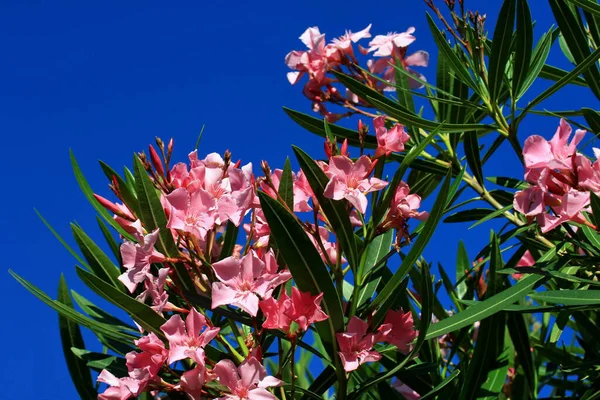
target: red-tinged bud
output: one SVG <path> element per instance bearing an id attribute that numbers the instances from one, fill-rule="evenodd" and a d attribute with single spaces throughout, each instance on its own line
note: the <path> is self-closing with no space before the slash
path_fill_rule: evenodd
<path id="1" fill-rule="evenodd" d="M 324 151 L 328 159 L 329 159 L 335 154 L 335 150 L 329 138 L 326 138 L 326 140 L 324 143 Z"/>
<path id="2" fill-rule="evenodd" d="M 169 141 L 167 148 L 167 158 L 170 159 L 173 149 L 174 141 L 172 137 Z"/>
<path id="3" fill-rule="evenodd" d="M 159 138 L 161 137 L 155 137 L 156 143 L 159 149 L 164 153 L 164 142 Z"/>
<path id="4" fill-rule="evenodd" d="M 344 156 L 349 156 L 348 149 L 348 141 L 349 140 L 345 139 L 342 145 L 341 149 L 340 154 Z"/>
<path id="5" fill-rule="evenodd" d="M 164 170 L 162 162 L 159 155 L 158 154 L 152 145 L 150 145 L 149 148 L 150 157 L 153 165 L 158 175 L 164 177 Z"/>
<path id="6" fill-rule="evenodd" d="M 95 194 L 94 195 L 95 199 L 104 207 L 108 210 L 112 212 L 116 215 L 129 221 L 133 221 L 131 217 L 118 208 L 117 205 L 105 198 L 99 195 Z"/>

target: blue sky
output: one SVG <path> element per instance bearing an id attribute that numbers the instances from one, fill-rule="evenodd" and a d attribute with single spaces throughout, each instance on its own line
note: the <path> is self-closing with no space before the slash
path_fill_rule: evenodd
<path id="1" fill-rule="evenodd" d="M 0 210 L 3 232 L 0 245 L 5 293 L 5 327 L 2 331 L 6 370 L 0 377 L 5 398 L 39 399 L 76 398 L 60 349 L 56 314 L 19 286 L 6 272 L 10 267 L 54 297 L 60 273 L 64 272 L 70 286 L 95 301 L 102 303 L 76 280 L 74 261 L 33 213 L 36 207 L 63 237 L 70 238 L 69 221 L 76 221 L 95 238 L 100 238 L 93 211 L 78 188 L 70 168 L 68 150 L 73 149 L 94 190 L 109 195 L 104 176 L 96 161 L 100 159 L 117 169 L 131 164 L 132 152 L 146 149 L 156 136 L 175 138 L 177 159 L 183 160 L 192 149 L 202 124 L 207 125 L 200 153 L 232 151 L 235 159 L 254 163 L 257 173 L 260 160 L 265 158 L 274 167 L 281 166 L 293 143 L 320 157 L 323 142 L 294 124 L 281 110 L 283 105 L 310 113 L 310 106 L 301 93 L 301 86 L 290 86 L 285 77 L 287 69 L 282 59 L 290 49 L 303 49 L 298 37 L 306 27 L 318 25 L 332 39 L 347 29 L 358 30 L 373 22 L 372 33 L 398 32 L 415 25 L 417 41 L 412 48 L 430 51 L 434 67 L 436 52 L 425 19 L 426 6 L 420 0 L 388 2 L 385 7 L 357 1 L 334 2 L 306 1 L 300 3 L 278 2 L 109 2 L 95 3 L 83 2 L 0 1 L 0 50 L 4 56 L 0 68 L 0 130 L 2 139 L 4 179 Z M 488 226 L 465 234 L 466 225 L 447 225 L 439 229 L 427 254 L 432 261 L 441 261 L 453 271 L 459 230 L 463 233 L 472 256 L 487 240 Z M 596 100 L 581 90 L 571 89 L 543 104 L 552 110 L 597 105 Z M 534 133 L 551 136 L 559 120 L 533 117 L 521 129 L 522 139 Z M 506 167 L 515 158 L 503 151 L 485 169 L 487 175 L 521 174 L 519 166 Z M 553 23 L 549 8 L 544 2 L 535 2 L 536 38 Z M 488 13 L 491 23 L 502 1 L 489 1 L 479 11 Z M 553 49 L 551 63 L 569 67 L 558 49 Z M 435 67 L 421 71 L 434 82 Z M 548 83 L 540 82 L 533 89 L 543 88 Z"/>

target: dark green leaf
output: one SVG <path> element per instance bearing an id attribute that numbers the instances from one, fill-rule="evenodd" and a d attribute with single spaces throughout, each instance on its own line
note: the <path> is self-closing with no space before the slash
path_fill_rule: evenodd
<path id="1" fill-rule="evenodd" d="M 112 253 L 117 261 L 120 262 L 121 258 L 120 251 L 120 245 L 116 241 L 112 233 L 108 228 L 104 221 L 97 215 L 97 222 L 99 226 L 106 241 L 110 248 Z"/>
<path id="2" fill-rule="evenodd" d="M 352 268 L 356 268 L 358 264 L 358 252 L 354 236 L 353 228 L 350 220 L 346 200 L 333 200 L 324 196 L 324 192 L 329 180 L 327 176 L 315 161 L 307 154 L 298 147 L 293 146 L 293 149 L 301 168 L 305 175 L 315 195 L 322 210 L 325 214 L 347 259 L 349 264 Z"/>
<path id="3" fill-rule="evenodd" d="M 307 130 L 324 138 L 326 138 L 326 133 L 324 127 L 323 120 L 318 118 L 313 117 L 303 113 L 284 107 L 284 110 L 294 121 Z M 356 147 L 360 146 L 359 135 L 357 131 L 352 130 L 333 124 L 328 124 L 331 131 L 339 140 L 348 139 L 349 144 Z M 366 135 L 364 142 L 364 147 L 367 148 L 373 149 L 377 147 L 377 142 L 374 136 Z"/>
<path id="4" fill-rule="evenodd" d="M 496 211 L 492 209 L 478 208 L 463 210 L 454 213 L 444 219 L 444 223 L 453 223 L 473 221 L 477 221 L 493 213 Z"/>
<path id="5" fill-rule="evenodd" d="M 286 159 L 280 180 L 278 191 L 278 193 L 291 211 L 294 207 L 293 192 L 293 186 L 294 182 L 293 179 L 293 175 L 290 162 L 289 157 Z"/>
<path id="6" fill-rule="evenodd" d="M 219 260 L 221 260 L 232 255 L 236 242 L 239 230 L 239 227 L 235 226 L 231 221 L 228 221 L 224 235 L 222 245 L 221 252 L 219 256 Z"/>
<path id="7" fill-rule="evenodd" d="M 463 140 L 465 156 L 468 164 L 471 170 L 477 181 L 480 185 L 484 186 L 484 181 L 483 177 L 482 164 L 480 155 L 479 144 L 477 134 L 475 131 L 470 131 L 463 134 Z"/>
<path id="8" fill-rule="evenodd" d="M 512 178 L 508 177 L 487 177 L 486 179 L 491 182 L 500 186 L 521 190 L 525 189 L 530 186 L 526 182 Z"/>
<path id="9" fill-rule="evenodd" d="M 597 137 L 600 136 L 600 114 L 596 111 L 589 108 L 582 108 L 584 118 L 591 129 L 593 134 L 595 134 Z"/>
<path id="10" fill-rule="evenodd" d="M 116 181 L 118 186 L 117 188 L 124 202 L 133 212 L 135 216 L 139 215 L 139 206 L 136 194 L 131 190 L 129 186 L 124 179 L 119 176 L 112 168 L 102 161 L 99 161 L 100 165 L 110 182 L 113 183 L 113 176 Z"/>
<path id="11" fill-rule="evenodd" d="M 539 75 L 541 78 L 546 70 L 545 63 L 549 55 L 553 40 L 552 32 L 548 32 L 541 37 L 533 51 L 529 72 L 524 81 L 516 98 L 517 99 L 522 97 L 537 78 Z"/>
<path id="12" fill-rule="evenodd" d="M 86 235 L 84 231 L 79 228 L 75 224 L 71 224 L 73 235 L 80 249 L 94 274 L 101 279 L 122 291 L 127 290 L 118 279 L 120 274 L 119 269 L 99 247 Z"/>
<path id="13" fill-rule="evenodd" d="M 63 351 L 69 372 L 72 380 L 79 395 L 83 399 L 95 399 L 98 395 L 94 387 L 90 371 L 85 362 L 75 356 L 71 350 L 72 347 L 85 348 L 85 346 L 79 325 L 59 314 L 59 327 Z M 57 302 L 63 303 L 66 307 L 73 308 L 73 304 L 69 295 L 69 290 L 62 274 L 59 283 Z"/>
<path id="14" fill-rule="evenodd" d="M 493 36 L 493 41 L 491 53 L 489 59 L 489 71 L 488 75 L 489 89 L 490 96 L 493 101 L 497 100 L 501 91 L 504 81 L 505 69 L 510 53 L 515 20 L 516 0 L 504 0 L 499 13 Z"/>
<path id="15" fill-rule="evenodd" d="M 96 293 L 124 310 L 141 326 L 146 330 L 154 333 L 160 338 L 164 338 L 164 335 L 159 327 L 167 321 L 150 307 L 133 298 L 128 295 L 123 293 L 109 284 L 103 281 L 94 275 L 78 267 L 77 268 L 77 273 L 81 280 Z"/>
<path id="16" fill-rule="evenodd" d="M 530 9 L 527 0 L 518 0 L 516 16 L 516 28 L 515 47 L 512 89 L 513 96 L 519 93 L 521 86 L 529 73 L 533 43 L 533 24 Z"/>
<path id="17" fill-rule="evenodd" d="M 596 290 L 551 290 L 542 292 L 533 293 L 529 296 L 537 301 L 546 303 L 570 305 L 591 305 L 600 304 L 600 291 Z"/>

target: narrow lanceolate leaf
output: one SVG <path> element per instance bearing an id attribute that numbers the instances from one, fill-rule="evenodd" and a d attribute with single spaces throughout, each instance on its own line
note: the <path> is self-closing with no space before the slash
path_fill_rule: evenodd
<path id="1" fill-rule="evenodd" d="M 122 291 L 127 290 L 118 279 L 120 272 L 118 267 L 112 263 L 110 259 L 85 233 L 85 232 L 75 225 L 71 224 L 73 235 L 81 251 L 88 262 L 89 266 L 96 276 Z"/>
<path id="2" fill-rule="evenodd" d="M 14 278 L 29 291 L 61 315 L 76 323 L 93 331 L 94 333 L 103 335 L 109 338 L 128 343 L 137 337 L 134 335 L 124 333 L 107 324 L 100 323 L 76 311 L 72 308 L 58 301 L 53 300 L 46 294 L 38 288 L 11 270 L 9 270 L 9 274 Z"/>
<path id="3" fill-rule="evenodd" d="M 118 187 L 118 191 L 119 191 L 124 202 L 133 212 L 136 217 L 139 213 L 139 206 L 137 198 L 135 192 L 131 190 L 129 186 L 123 178 L 115 172 L 112 168 L 102 161 L 99 161 L 100 165 L 108 179 L 112 183 L 114 178 L 116 180 Z"/>
<path id="4" fill-rule="evenodd" d="M 279 185 L 278 193 L 290 210 L 293 210 L 294 201 L 293 198 L 293 186 L 294 182 L 293 179 L 293 175 L 290 161 L 288 156 L 285 161 Z"/>
<path id="5" fill-rule="evenodd" d="M 596 227 L 600 227 L 600 197 L 593 192 L 590 192 L 590 203 L 592 210 L 592 214 L 589 216 L 591 217 L 592 221 Z"/>
<path id="6" fill-rule="evenodd" d="M 521 190 L 525 190 L 530 185 L 523 181 L 508 177 L 487 177 L 486 179 L 491 182 L 500 186 Z"/>
<path id="7" fill-rule="evenodd" d="M 496 210 L 491 209 L 481 208 L 473 208 L 475 209 L 462 210 L 454 213 L 444 219 L 444 223 L 455 223 L 462 222 L 477 221 L 489 215 Z"/>
<path id="8" fill-rule="evenodd" d="M 503 4 L 500 10 L 493 36 L 493 41 L 491 53 L 489 59 L 489 71 L 488 76 L 490 98 L 495 101 L 498 97 L 504 84 L 504 79 L 506 64 L 509 58 L 514 27 L 516 3 L 516 0 L 504 0 Z"/>
<path id="9" fill-rule="evenodd" d="M 524 297 L 530 293 L 535 284 L 545 277 L 537 275 L 531 275 L 522 279 L 515 285 L 507 289 L 488 299 L 481 301 L 450 317 L 432 325 L 427 335 L 427 339 L 438 337 L 447 333 L 452 332 L 481 320 L 503 310 L 505 306 L 509 305 Z"/>
<path id="10" fill-rule="evenodd" d="M 376 316 L 380 318 L 387 312 L 382 308 L 376 309 L 384 303 L 392 305 L 387 301 L 390 297 L 395 295 L 402 282 L 416 261 L 421 255 L 426 245 L 431 238 L 437 226 L 441 219 L 446 203 L 451 179 L 448 173 L 429 216 L 422 230 L 398 269 L 375 298 L 364 314 L 368 315 L 377 310 Z"/>
<path id="11" fill-rule="evenodd" d="M 499 217 L 513 208 L 513 204 L 510 204 L 500 209 L 494 211 L 485 216 L 469 227 L 469 229 L 473 228 L 483 223 L 495 218 Z"/>
<path id="12" fill-rule="evenodd" d="M 362 98 L 369 102 L 400 122 L 405 125 L 412 125 L 428 131 L 438 129 L 442 132 L 457 133 L 468 130 L 487 131 L 493 130 L 492 126 L 481 124 L 443 124 L 443 126 L 436 122 L 424 119 L 411 112 L 404 106 L 395 102 L 384 95 L 362 83 L 342 73 L 332 72 L 340 82 Z"/>
<path id="13" fill-rule="evenodd" d="M 284 110 L 294 121 L 307 130 L 324 138 L 327 137 L 324 127 L 323 119 L 313 117 L 309 115 L 284 107 L 283 108 Z M 357 131 L 349 129 L 333 124 L 329 124 L 329 128 L 333 134 L 339 140 L 348 139 L 348 143 L 353 146 L 360 146 L 359 135 Z M 373 149 L 377 147 L 377 141 L 375 137 L 371 135 L 367 135 L 364 140 L 364 147 L 366 148 Z"/>
<path id="14" fill-rule="evenodd" d="M 598 17 L 600 17 L 600 6 L 596 1 L 588 0 L 566 0 L 569 2 L 580 7 L 584 10 Z"/>
<path id="15" fill-rule="evenodd" d="M 581 64 L 592 54 L 588 45 L 587 36 L 583 25 L 579 22 L 577 17 L 567 3 L 562 0 L 549 0 L 550 5 L 564 39 L 573 57 L 577 64 Z M 600 99 L 600 73 L 596 65 L 591 65 L 582 72 L 582 73 L 588 85 L 596 97 Z"/>
<path id="16" fill-rule="evenodd" d="M 158 194 L 143 165 L 136 155 L 134 158 L 134 172 L 137 196 L 139 200 L 140 210 L 139 218 L 148 232 L 151 232 L 158 228 L 160 229 L 159 238 L 156 244 L 159 251 L 168 256 L 174 257 L 178 255 L 176 246 L 171 233 L 166 227 L 167 223 L 167 219 Z"/>
<path id="17" fill-rule="evenodd" d="M 70 151 L 71 164 L 77 181 L 84 195 L 97 212 L 99 213 L 106 222 L 118 231 L 121 235 L 130 240 L 134 241 L 134 238 L 127 232 L 115 221 L 110 213 L 98 202 L 94 196 L 94 193 L 82 172 L 78 164 L 72 151 Z"/>
<path id="18" fill-rule="evenodd" d="M 584 118 L 594 134 L 597 136 L 600 136 L 600 114 L 596 111 L 589 108 L 582 108 Z"/>
<path id="19" fill-rule="evenodd" d="M 71 378 L 79 395 L 83 399 L 95 399 L 98 395 L 94 387 L 90 371 L 86 364 L 86 362 L 75 356 L 71 349 L 73 347 L 84 349 L 85 346 L 79 325 L 59 314 L 59 327 L 63 351 L 67 365 Z M 57 302 L 61 303 L 68 307 L 73 308 L 73 304 L 69 295 L 69 291 L 63 275 L 62 274 L 59 283 Z"/>
<path id="20" fill-rule="evenodd" d="M 508 313 L 507 318 L 507 323 L 508 331 L 520 365 L 522 366 L 528 387 L 529 394 L 531 398 L 536 398 L 537 386 L 537 368 L 534 363 L 529 336 L 529 331 L 523 315 L 516 313 Z"/>
<path id="21" fill-rule="evenodd" d="M 467 68 L 458 57 L 438 28 L 430 14 L 426 13 L 428 23 L 436 44 L 441 56 L 445 57 L 459 79 L 473 90 L 478 91 L 478 86 L 474 81 Z"/>
<path id="22" fill-rule="evenodd" d="M 122 331 L 129 332 L 135 332 L 139 330 L 133 326 L 126 323 L 110 314 L 73 290 L 71 290 L 71 294 L 76 304 L 86 313 L 92 318 L 105 324 L 111 325 Z"/>
<path id="23" fill-rule="evenodd" d="M 109 229 L 105 222 L 97 215 L 97 222 L 107 243 L 108 244 L 115 259 L 120 262 L 121 258 L 119 245 L 114 237 L 112 232 Z"/>
<path id="24" fill-rule="evenodd" d="M 553 290 L 549 291 L 539 292 L 529 296 L 536 301 L 548 303 L 570 305 L 591 305 L 600 304 L 600 291 L 594 290 L 589 290 L 585 291 L 579 290 Z"/>
<path id="25" fill-rule="evenodd" d="M 459 376 L 461 371 L 457 369 L 452 372 L 452 374 L 445 379 L 439 384 L 435 387 L 432 390 L 421 397 L 420 396 L 420 400 L 427 400 L 436 398 L 435 396 L 441 392 L 447 385 L 451 383 Z"/>
<path id="26" fill-rule="evenodd" d="M 542 72 L 546 61 L 549 55 L 551 47 L 553 43 L 553 39 L 552 30 L 542 35 L 533 51 L 530 68 L 528 73 L 516 97 L 517 100 L 522 97 L 537 78 L 538 76 L 542 76 Z"/>
<path id="27" fill-rule="evenodd" d="M 516 16 L 516 29 L 515 46 L 512 89 L 513 97 L 518 94 L 523 83 L 528 75 L 531 61 L 533 42 L 533 24 L 530 9 L 527 0 L 518 0 Z"/>
<path id="28" fill-rule="evenodd" d="M 460 396 L 460 400 L 472 400 L 476 398 L 497 399 L 505 381 L 508 368 L 508 349 L 504 348 L 505 323 L 506 319 L 505 314 L 500 312 L 486 318 L 481 321 L 479 332 L 473 353 L 466 372 Z M 502 278 L 495 272 L 503 267 L 503 263 L 497 237 L 492 231 L 490 246 L 490 259 L 488 275 L 488 286 L 485 295 L 486 299 L 501 291 Z M 478 391 L 472 388 L 482 388 Z"/>
<path id="29" fill-rule="evenodd" d="M 465 296 L 467 289 L 467 285 L 464 279 L 467 273 L 471 270 L 472 266 L 469 259 L 467 251 L 464 244 L 462 240 L 461 240 L 458 247 L 456 265 L 456 292 L 459 299 L 461 299 Z"/>
<path id="30" fill-rule="evenodd" d="M 239 227 L 236 227 L 230 220 L 227 224 L 225 232 L 223 236 L 222 246 L 221 251 L 219 258 L 221 260 L 232 255 L 236 242 L 239 230 Z"/>
<path id="31" fill-rule="evenodd" d="M 147 331 L 155 333 L 159 338 L 165 337 L 159 327 L 167 321 L 150 307 L 123 293 L 109 284 L 103 281 L 94 275 L 78 267 L 77 268 L 77 273 L 81 280 L 96 293 L 124 310 L 141 326 Z"/>
<path id="32" fill-rule="evenodd" d="M 323 293 L 323 309 L 329 315 L 329 319 L 316 325 L 321 335 L 321 338 L 331 357 L 337 360 L 335 334 L 344 330 L 343 312 L 341 302 L 329 273 L 314 245 L 302 227 L 292 214 L 287 211 L 284 206 L 264 193 L 260 192 L 258 194 L 262 208 L 272 233 L 271 237 L 275 242 L 293 276 L 296 283 L 301 291 L 310 292 L 314 295 Z"/>
<path id="33" fill-rule="evenodd" d="M 318 201 L 321 208 L 330 224 L 351 267 L 356 268 L 358 264 L 358 252 L 355 240 L 352 226 L 347 209 L 347 202 L 344 200 L 333 200 L 324 196 L 324 192 L 329 180 L 323 171 L 309 155 L 294 145 L 293 149 L 301 168 L 305 175 Z"/>
<path id="34" fill-rule="evenodd" d="M 482 164 L 477 133 L 473 131 L 463 133 L 464 146 L 464 150 L 467 162 L 473 174 L 477 181 L 480 185 L 484 186 L 484 180 L 482 168 Z"/>
<path id="35" fill-rule="evenodd" d="M 160 252 L 169 257 L 178 257 L 179 253 L 171 232 L 166 226 L 167 222 L 166 216 L 159 197 L 158 193 L 139 158 L 135 155 L 134 160 L 134 173 L 137 197 L 139 202 L 140 212 L 139 218 L 146 229 L 149 232 L 159 229 L 159 237 L 157 241 L 156 246 Z M 185 266 L 180 263 L 176 263 L 175 266 L 177 277 L 184 291 L 189 292 L 193 291 L 194 284 L 188 274 Z"/>
<path id="36" fill-rule="evenodd" d="M 34 210 L 43 223 L 67 250 L 78 262 L 82 264 L 85 268 L 90 269 L 90 268 L 85 260 L 72 248 L 68 244 L 54 229 L 43 217 L 38 211 L 34 209 Z"/>

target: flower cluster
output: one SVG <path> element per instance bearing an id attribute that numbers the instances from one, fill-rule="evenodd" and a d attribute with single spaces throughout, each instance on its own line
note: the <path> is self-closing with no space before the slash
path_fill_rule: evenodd
<path id="1" fill-rule="evenodd" d="M 585 134 L 585 130 L 577 130 L 569 143 L 572 130 L 565 120 L 561 119 L 560 124 L 555 134 L 550 141 L 538 135 L 530 136 L 525 142 L 523 153 L 525 168 L 525 179 L 531 186 L 515 194 L 514 201 L 514 209 L 531 219 L 535 218 L 540 226 L 543 233 L 548 232 L 566 222 L 574 222 L 584 224 L 590 224 L 582 213 L 589 210 L 590 198 L 590 192 L 598 193 L 600 189 L 600 161 L 593 162 L 583 154 L 577 152 L 577 146 Z M 595 149 L 596 157 L 600 154 Z"/>
<path id="2" fill-rule="evenodd" d="M 366 60 L 366 68 L 361 67 L 353 46 L 361 40 L 371 38 L 371 25 L 358 32 L 347 31 L 344 35 L 327 43 L 325 37 L 316 26 L 309 28 L 299 37 L 308 50 L 293 50 L 285 56 L 285 63 L 292 71 L 287 74 L 290 84 L 296 84 L 305 74 L 309 78 L 303 89 L 304 95 L 312 101 L 313 110 L 322 114 L 330 122 L 334 122 L 343 117 L 357 112 L 356 106 L 367 106 L 368 102 L 347 89 L 343 95 L 334 84 L 339 80 L 331 73 L 333 71 L 344 74 L 368 85 L 379 92 L 394 90 L 397 67 L 405 69 L 407 73 L 417 79 L 409 79 L 411 87 L 418 88 L 423 86 L 421 82 L 426 78 L 409 67 L 424 67 L 428 66 L 429 56 L 427 52 L 421 50 L 407 56 L 407 47 L 416 40 L 413 26 L 403 33 L 389 33 L 385 35 L 377 35 L 368 43 L 368 47 L 358 46 L 359 53 L 365 56 L 371 54 L 374 58 Z M 327 102 L 353 109 L 346 114 L 331 113 L 325 106 Z"/>
<path id="3" fill-rule="evenodd" d="M 170 155 L 161 160 L 154 148 L 150 146 L 150 163 L 142 155 L 141 160 L 159 194 L 166 221 L 164 228 L 148 230 L 138 216 L 139 208 L 123 195 L 116 180 L 111 187 L 123 204 L 115 203 L 96 195 L 96 199 L 114 214 L 114 219 L 130 236 L 124 237 L 120 249 L 123 271 L 119 278 L 128 292 L 139 301 L 148 305 L 167 321 L 156 331 L 147 331 L 148 327 L 137 325 L 142 335 L 135 343 L 139 350 L 130 352 L 126 356 L 128 376 L 118 378 L 106 369 L 99 375 L 99 381 L 108 385 L 101 399 L 128 399 L 148 390 L 156 393 L 174 391 L 186 393 L 192 399 L 223 396 L 228 399 L 275 398 L 266 388 L 282 384 L 281 380 L 268 375 L 261 361 L 268 348 L 263 348 L 264 338 L 270 331 L 277 331 L 295 345 L 314 324 L 330 318 L 322 308 L 323 293 L 302 292 L 292 281 L 292 275 L 279 258 L 271 240 L 271 231 L 257 195 L 259 191 L 279 201 L 284 171 L 279 169 L 272 170 L 263 162 L 264 176 L 255 177 L 251 166 L 232 162 L 229 152 L 223 156 L 213 153 L 200 160 L 196 151 L 189 154 L 189 163 L 178 163 L 169 169 Z M 373 173 L 381 157 L 404 150 L 404 144 L 410 138 L 401 125 L 386 126 L 383 115 L 373 121 L 379 145 L 373 156 L 365 155 L 351 160 L 346 142 L 340 149 L 328 142 L 327 161 L 314 161 L 328 179 L 321 196 L 345 203 L 352 226 L 362 227 L 369 204 L 368 194 L 385 189 L 389 184 Z M 348 322 L 346 331 L 336 333 L 340 360 L 348 372 L 365 362 L 377 360 L 380 356 L 373 346 L 379 342 L 388 342 L 405 354 L 416 335 L 411 313 L 389 311 L 382 326 L 369 328 L 369 324 L 354 315 Z M 301 224 L 323 261 L 334 271 L 340 271 L 347 262 L 334 232 L 302 170 L 285 178 L 292 187 L 293 197 L 290 213 L 307 213 L 314 218 Z M 427 213 L 418 211 L 420 197 L 411 193 L 407 184 L 401 181 L 395 192 L 388 211 L 377 229 L 376 235 L 394 228 L 400 236 L 406 233 L 406 221 L 411 218 L 425 220 Z M 223 308 L 250 317 L 255 330 L 245 337 L 214 324 L 207 312 Z M 243 339 L 248 352 L 216 362 L 205 355 L 207 346 L 228 349 L 232 334 L 239 340 Z M 182 272 L 188 274 L 195 287 L 195 296 L 205 299 L 207 306 L 200 306 L 184 294 L 179 287 Z M 245 245 L 225 245 L 225 234 L 233 228 L 243 228 Z M 166 240 L 175 243 L 176 252 L 163 245 Z"/>

